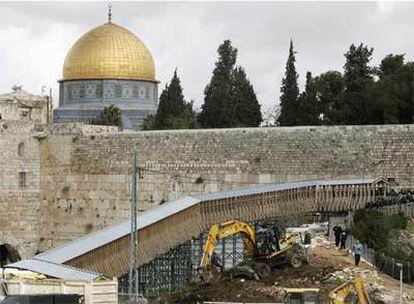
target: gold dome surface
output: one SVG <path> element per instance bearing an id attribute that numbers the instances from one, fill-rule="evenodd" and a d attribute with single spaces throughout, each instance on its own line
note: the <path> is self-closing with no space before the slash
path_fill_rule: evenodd
<path id="1" fill-rule="evenodd" d="M 91 30 L 81 37 L 71 48 L 65 59 L 63 70 L 63 80 L 96 79 L 127 79 L 155 81 L 155 71 L 154 62 L 151 54 L 145 45 L 132 33 L 124 28 L 109 22 Z"/>

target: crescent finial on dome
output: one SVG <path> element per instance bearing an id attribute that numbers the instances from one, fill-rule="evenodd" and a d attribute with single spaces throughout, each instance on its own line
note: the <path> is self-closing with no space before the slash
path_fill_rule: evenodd
<path id="1" fill-rule="evenodd" d="M 108 6 L 108 23 L 111 23 L 112 19 L 112 8 L 113 4 L 111 3 L 109 3 Z"/>

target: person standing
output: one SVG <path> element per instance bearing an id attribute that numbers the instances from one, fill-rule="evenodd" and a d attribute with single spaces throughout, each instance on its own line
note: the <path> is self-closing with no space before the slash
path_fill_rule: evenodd
<path id="1" fill-rule="evenodd" d="M 340 249 L 345 249 L 346 247 L 346 242 L 348 234 L 347 230 L 343 230 L 341 234 L 340 247 Z"/>
<path id="2" fill-rule="evenodd" d="M 342 228 L 341 227 L 336 225 L 333 229 L 335 238 L 335 246 L 338 247 L 339 247 L 340 241 L 342 230 Z"/>
<path id="3" fill-rule="evenodd" d="M 354 254 L 355 264 L 356 267 L 360 266 L 359 265 L 360 260 L 362 252 L 362 245 L 357 239 L 356 242 L 353 246 L 352 250 Z"/>

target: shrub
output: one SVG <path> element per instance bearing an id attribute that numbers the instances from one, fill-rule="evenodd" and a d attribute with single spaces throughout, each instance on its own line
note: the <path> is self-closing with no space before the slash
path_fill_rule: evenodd
<path id="1" fill-rule="evenodd" d="M 408 220 L 406 216 L 402 213 L 389 216 L 384 215 L 382 212 L 375 210 L 371 210 L 361 209 L 356 212 L 354 216 L 354 225 L 351 230 L 352 235 L 353 235 L 363 243 L 367 245 L 367 246 L 376 250 L 384 251 L 390 242 L 390 238 L 395 235 L 395 230 L 404 229 L 406 228 Z"/>
<path id="2" fill-rule="evenodd" d="M 407 228 L 408 220 L 408 218 L 404 215 L 405 214 L 400 212 L 400 213 L 389 216 L 388 219 L 390 225 L 392 229 L 396 229 L 403 230 Z"/>

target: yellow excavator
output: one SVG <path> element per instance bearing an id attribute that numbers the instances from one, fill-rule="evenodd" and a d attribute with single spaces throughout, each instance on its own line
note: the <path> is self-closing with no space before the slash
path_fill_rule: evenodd
<path id="1" fill-rule="evenodd" d="M 364 304 L 371 304 L 371 301 L 367 291 L 366 291 L 363 279 L 360 275 L 356 275 L 354 279 L 346 282 L 329 292 L 327 301 L 323 301 L 321 298 L 320 291 L 318 288 L 284 288 L 285 293 L 284 304 L 322 304 L 320 303 L 337 304 L 353 303 Z M 355 297 L 356 295 L 356 299 L 352 299 L 351 295 Z"/>
<path id="2" fill-rule="evenodd" d="M 224 223 L 213 225 L 210 229 L 199 268 L 203 281 L 210 281 L 214 276 L 223 271 L 222 267 L 217 262 L 217 257 L 214 252 L 218 240 L 221 240 L 233 235 L 239 234 L 243 235 L 244 253 L 243 251 L 244 259 L 238 266 L 232 268 L 232 276 L 243 276 L 256 279 L 264 278 L 270 275 L 272 268 L 278 265 L 287 263 L 295 268 L 299 268 L 304 262 L 308 262 L 308 258 L 304 251 L 302 246 L 298 240 L 299 236 L 295 234 L 290 234 L 285 232 L 281 232 L 277 227 L 267 228 L 262 228 L 257 231 L 247 223 L 237 220 L 233 220 Z"/>

